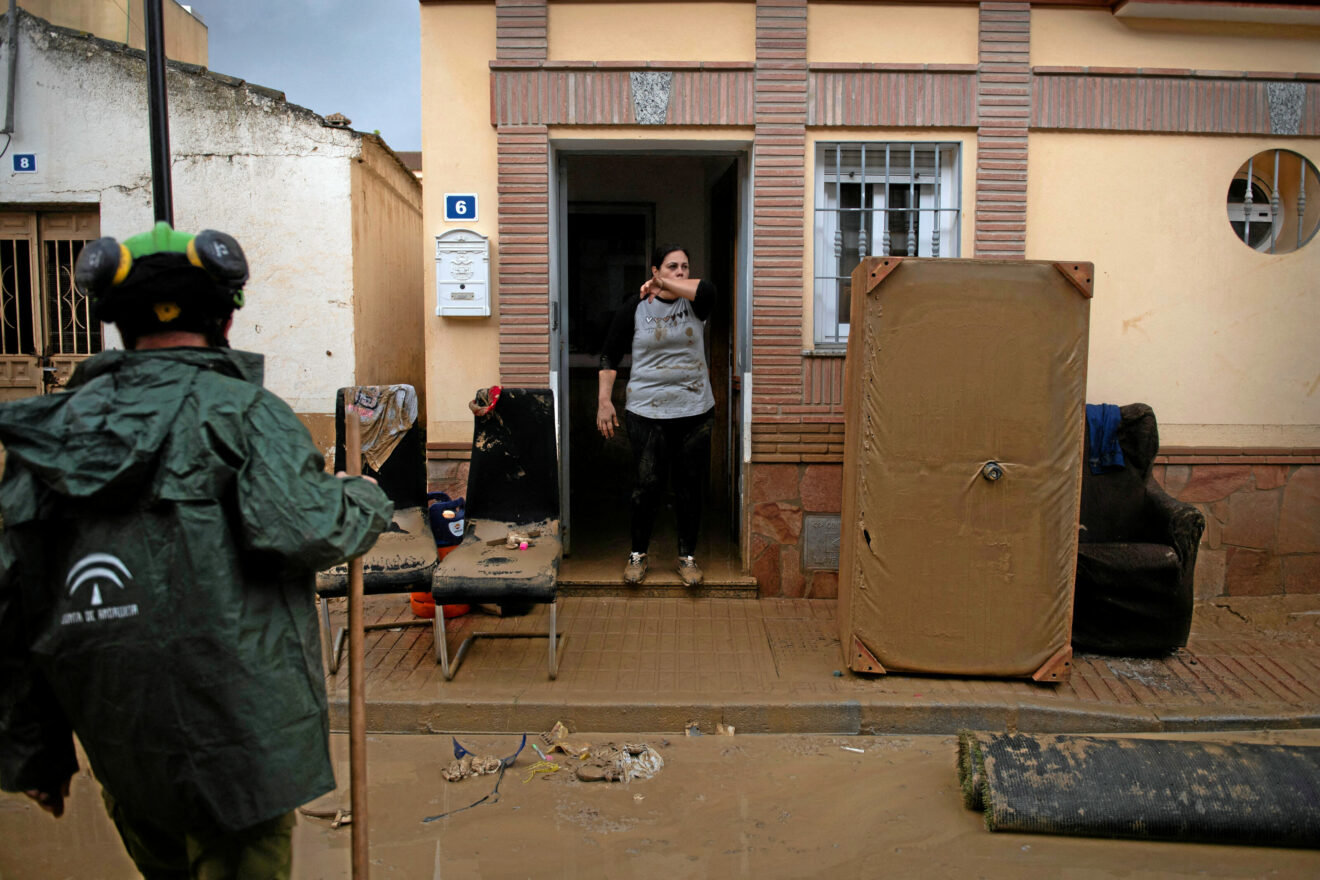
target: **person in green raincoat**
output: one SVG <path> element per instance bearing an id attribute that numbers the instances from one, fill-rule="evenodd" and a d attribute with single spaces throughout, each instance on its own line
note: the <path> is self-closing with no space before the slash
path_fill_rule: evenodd
<path id="1" fill-rule="evenodd" d="M 98 319 L 117 325 L 128 349 L 106 351 L 81 363 L 63 392 L 0 405 L 0 437 L 7 454 L 0 497 L 0 788 L 27 794 L 58 818 L 77 766 L 72 734 L 81 742 L 129 854 L 147 877 L 288 877 L 294 809 L 334 788 L 314 592 L 314 572 L 365 552 L 391 519 L 392 503 L 371 480 L 330 476 L 307 430 L 283 401 L 262 388 L 262 357 L 228 348 L 227 335 L 249 272 L 235 239 L 212 230 L 189 236 L 164 224 L 122 243 L 106 237 L 85 245 L 74 272 Z"/>

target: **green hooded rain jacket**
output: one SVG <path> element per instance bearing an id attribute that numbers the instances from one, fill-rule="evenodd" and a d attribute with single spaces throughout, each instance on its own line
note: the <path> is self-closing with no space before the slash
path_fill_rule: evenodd
<path id="1" fill-rule="evenodd" d="M 143 352 L 109 351 L 89 359 L 74 373 L 68 391 L 0 406 L 0 439 L 7 453 L 0 499 L 0 788 L 54 790 L 77 766 L 70 733 L 76 731 L 99 781 L 130 814 L 171 830 L 240 829 L 287 812 L 335 787 L 328 751 L 328 717 L 315 608 L 314 573 L 367 550 L 390 520 L 392 503 L 369 481 L 330 476 L 306 429 L 286 404 L 261 387 L 262 357 L 229 349 L 179 348 Z"/>

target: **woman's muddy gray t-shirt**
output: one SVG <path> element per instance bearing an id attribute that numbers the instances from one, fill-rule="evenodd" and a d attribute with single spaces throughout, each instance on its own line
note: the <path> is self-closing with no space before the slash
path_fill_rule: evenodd
<path id="1" fill-rule="evenodd" d="M 703 279 L 693 302 L 682 298 L 671 301 L 638 299 L 633 313 L 631 346 L 632 364 L 626 391 L 626 409 L 641 416 L 658 419 L 669 419 L 700 415 L 713 408 L 714 403 L 705 351 L 704 320 L 709 313 L 715 287 Z M 626 326 L 619 315 L 612 328 L 601 363 L 613 362 L 615 369 L 622 353 L 609 357 L 612 348 L 617 352 Z"/>

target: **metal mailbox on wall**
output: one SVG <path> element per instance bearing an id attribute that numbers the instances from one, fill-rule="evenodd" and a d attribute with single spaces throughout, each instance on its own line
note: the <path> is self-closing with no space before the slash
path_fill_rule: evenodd
<path id="1" fill-rule="evenodd" d="M 490 245 L 488 237 L 466 229 L 454 229 L 436 237 L 436 315 L 486 317 L 490 316 Z"/>

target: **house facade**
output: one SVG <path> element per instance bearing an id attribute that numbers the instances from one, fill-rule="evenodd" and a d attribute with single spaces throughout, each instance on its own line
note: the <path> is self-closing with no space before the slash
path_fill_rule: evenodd
<path id="1" fill-rule="evenodd" d="M 1208 520 L 1196 574 L 1198 596 L 1320 591 L 1320 241 L 1320 4 L 1058 0 L 1051 2 L 573 2 L 562 0 L 421 1 L 423 150 L 428 172 L 422 233 L 428 244 L 457 229 L 485 239 L 489 248 L 489 315 L 445 315 L 438 307 L 446 270 L 427 255 L 426 365 L 432 481 L 461 487 L 472 389 L 490 384 L 552 386 L 558 391 L 570 555 L 627 516 L 619 495 L 591 495 L 588 488 L 627 483 L 626 455 L 594 433 L 596 351 L 607 315 L 645 276 L 649 246 L 677 239 L 689 248 L 695 275 L 715 280 L 724 301 L 711 322 L 710 356 L 717 403 L 710 538 L 769 596 L 835 596 L 845 413 L 843 379 L 851 269 L 863 255 L 1091 261 L 1095 266 L 1087 399 L 1094 403 L 1149 402 L 1159 418 L 1162 449 L 1156 475 L 1174 495 L 1201 505 Z M 472 196 L 473 215 L 454 215 L 455 195 Z"/>
<path id="2" fill-rule="evenodd" d="M 167 71 L 175 226 L 189 232 L 211 227 L 232 233 L 243 246 L 252 270 L 245 306 L 236 316 L 231 343 L 266 355 L 266 385 L 300 413 L 323 448 L 333 443 L 334 393 L 342 385 L 402 382 L 423 386 L 422 330 L 414 315 L 422 277 L 420 184 L 378 137 L 327 124 L 319 115 L 287 102 L 282 93 L 189 65 L 170 62 Z M 120 342 L 113 328 L 91 320 L 86 299 L 71 286 L 72 265 L 83 243 L 102 234 L 122 238 L 146 230 L 154 222 L 144 54 L 123 45 L 58 27 L 19 11 L 14 129 L 0 174 L 0 266 L 3 270 L 4 337 L 0 341 L 0 399 L 57 390 L 80 359 Z"/>
<path id="3" fill-rule="evenodd" d="M 54 25 L 79 31 L 136 49 L 146 49 L 146 19 L 145 0 L 17 0 L 18 7 Z M 164 50 L 168 59 L 207 67 L 209 54 L 209 34 L 205 23 L 191 8 L 173 0 L 163 0 L 161 7 Z"/>

